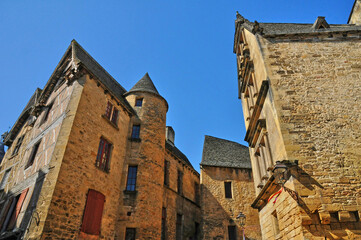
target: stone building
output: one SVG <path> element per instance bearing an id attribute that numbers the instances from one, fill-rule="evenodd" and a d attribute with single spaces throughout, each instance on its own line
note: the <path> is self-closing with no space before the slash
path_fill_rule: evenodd
<path id="1" fill-rule="evenodd" d="M 9 147 L 0 165 L 0 239 L 142 239 L 199 239 L 201 218 L 199 174 L 195 171 L 188 159 L 174 144 L 174 130 L 170 127 L 166 127 L 167 102 L 158 92 L 148 74 L 138 81 L 128 92 L 98 64 L 74 39 L 43 89 L 37 89 L 9 133 L 4 137 L 4 143 Z"/>
<path id="2" fill-rule="evenodd" d="M 257 195 L 251 206 L 258 209 L 263 239 L 361 239 L 361 224 L 360 220 L 361 208 L 361 129 L 361 94 L 361 0 L 356 0 L 347 24 L 329 24 L 324 17 L 318 17 L 313 24 L 275 23 L 262 23 L 249 21 L 237 13 L 234 43 L 234 52 L 237 56 L 239 97 L 242 101 L 246 132 L 245 140 L 249 143 L 249 149 L 253 171 L 254 182 Z M 287 168 L 283 176 L 284 180 L 272 172 L 277 160 Z"/>
<path id="3" fill-rule="evenodd" d="M 246 215 L 246 226 L 244 234 L 247 239 L 261 239 L 261 234 L 257 210 L 251 208 L 251 204 L 255 196 L 255 192 L 253 186 L 252 172 L 248 148 L 235 142 L 230 141 L 210 136 L 205 136 L 201 166 L 201 192 L 202 230 L 202 239 L 213 240 L 229 239 L 230 240 L 242 239 L 243 231 L 237 218 L 240 212 Z"/>

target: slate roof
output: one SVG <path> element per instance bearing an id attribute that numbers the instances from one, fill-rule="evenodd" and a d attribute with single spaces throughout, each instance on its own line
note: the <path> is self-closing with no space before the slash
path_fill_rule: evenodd
<path id="1" fill-rule="evenodd" d="M 156 88 L 148 73 L 146 73 L 133 87 L 129 90 L 127 94 L 131 92 L 141 91 L 144 92 L 149 92 L 153 93 L 157 95 L 159 95 L 159 93 Z"/>
<path id="2" fill-rule="evenodd" d="M 36 104 L 39 98 L 42 91 L 40 88 L 37 88 L 34 93 L 31 97 L 29 101 L 21 113 L 19 117 L 9 132 L 6 136 L 4 140 L 5 145 L 9 146 L 16 137 L 21 128 L 28 118 L 30 114 L 31 111 Z"/>
<path id="3" fill-rule="evenodd" d="M 186 156 L 176 147 L 168 141 L 166 139 L 166 149 L 168 150 L 176 156 L 181 159 L 189 166 L 194 170 L 193 166 L 192 165 Z"/>
<path id="4" fill-rule="evenodd" d="M 357 31 L 361 31 L 361 25 L 349 24 L 329 24 L 329 28 L 313 29 L 313 23 L 309 24 L 297 23 L 265 23 L 254 21 L 256 22 L 251 22 L 243 17 L 239 14 L 237 14 L 236 24 L 236 28 L 240 26 L 245 28 L 251 32 L 255 33 L 257 32 L 263 36 L 270 36 L 300 34 L 323 33 L 325 32 L 330 33 L 334 32 Z"/>
<path id="5" fill-rule="evenodd" d="M 235 142 L 206 135 L 205 137 L 203 149 L 202 160 L 200 164 L 202 166 L 232 167 L 233 168 L 244 168 L 251 169 L 251 165 L 248 147 Z"/>

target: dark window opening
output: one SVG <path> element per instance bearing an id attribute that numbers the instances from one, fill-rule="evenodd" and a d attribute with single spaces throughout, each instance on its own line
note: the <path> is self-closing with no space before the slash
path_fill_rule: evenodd
<path id="1" fill-rule="evenodd" d="M 134 106 L 141 107 L 143 102 L 143 98 L 137 98 L 135 104 L 136 105 Z"/>
<path id="2" fill-rule="evenodd" d="M 272 220 L 274 231 L 275 236 L 279 234 L 280 232 L 278 219 L 276 211 L 275 211 L 270 215 L 272 216 Z"/>
<path id="3" fill-rule="evenodd" d="M 177 185 L 177 190 L 179 194 L 182 194 L 183 192 L 183 172 L 178 170 Z"/>
<path id="4" fill-rule="evenodd" d="M 224 182 L 225 190 L 225 198 L 232 198 L 232 187 L 231 182 Z"/>
<path id="5" fill-rule="evenodd" d="M 104 171 L 108 171 L 109 169 L 110 155 L 112 147 L 112 143 L 111 145 L 106 139 L 102 138 L 100 140 L 97 157 L 96 160 L 96 166 L 102 170 Z"/>
<path id="6" fill-rule="evenodd" d="M 140 125 L 133 125 L 131 138 L 134 139 L 139 139 L 140 137 Z"/>
<path id="7" fill-rule="evenodd" d="M 228 226 L 228 239 L 231 240 L 236 240 L 236 226 L 232 225 L 230 226 Z"/>
<path id="8" fill-rule="evenodd" d="M 137 171 L 137 166 L 130 166 L 128 167 L 128 171 L 127 182 L 126 191 L 135 191 L 136 187 Z"/>
<path id="9" fill-rule="evenodd" d="M 194 240 L 198 240 L 199 239 L 200 231 L 200 224 L 197 222 L 195 222 L 195 227 Z"/>
<path id="10" fill-rule="evenodd" d="M 161 228 L 162 226 L 161 231 L 161 240 L 166 240 L 166 223 L 167 215 L 166 208 L 163 207 L 162 210 L 162 224 Z"/>
<path id="11" fill-rule="evenodd" d="M 177 214 L 176 223 L 176 240 L 182 240 L 182 234 L 183 216 L 181 214 Z"/>
<path id="12" fill-rule="evenodd" d="M 134 228 L 126 228 L 126 233 L 125 240 L 135 240 L 136 238 L 136 229 Z"/>
<path id="13" fill-rule="evenodd" d="M 112 103 L 108 102 L 107 105 L 106 111 L 104 116 L 114 124 L 117 125 L 118 116 L 119 114 L 119 110 L 115 107 L 114 107 Z"/>
<path id="14" fill-rule="evenodd" d="M 34 146 L 30 155 L 30 157 L 25 167 L 26 168 L 27 168 L 33 165 L 34 161 L 38 151 L 41 141 L 37 142 Z"/>
<path id="15" fill-rule="evenodd" d="M 46 122 L 48 118 L 54 103 L 53 101 L 52 103 L 51 103 L 47 106 L 46 107 L 46 108 L 43 119 L 42 118 L 41 124 L 45 123 Z"/>
<path id="16" fill-rule="evenodd" d="M 12 154 L 13 155 L 17 154 L 21 146 L 25 135 L 23 135 L 19 137 L 17 141 L 13 151 Z"/>
<path id="17" fill-rule="evenodd" d="M 169 166 L 170 162 L 166 160 L 164 162 L 164 185 L 169 186 Z"/>
<path id="18" fill-rule="evenodd" d="M 94 235 L 98 235 L 100 234 L 101 222 L 103 211 L 105 200 L 105 196 L 101 193 L 95 190 L 89 189 L 86 202 L 83 218 L 82 223 L 81 231 L 85 233 Z"/>

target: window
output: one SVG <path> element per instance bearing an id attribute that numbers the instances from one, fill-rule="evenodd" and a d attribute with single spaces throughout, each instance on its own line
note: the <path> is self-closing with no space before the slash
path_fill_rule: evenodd
<path id="1" fill-rule="evenodd" d="M 195 197 L 195 201 L 198 205 L 200 201 L 200 198 L 199 185 L 196 181 L 194 184 Z"/>
<path id="2" fill-rule="evenodd" d="M 166 240 L 166 219 L 167 217 L 166 208 L 163 207 L 162 210 L 162 221 L 161 236 L 161 240 Z"/>
<path id="3" fill-rule="evenodd" d="M 30 155 L 30 157 L 25 167 L 25 169 L 33 165 L 34 161 L 38 151 L 41 141 L 38 141 L 34 146 Z"/>
<path id="4" fill-rule="evenodd" d="M 7 169 L 4 174 L 4 175 L 0 184 L 0 191 L 4 189 L 9 177 L 11 171 L 11 167 L 10 169 Z"/>
<path id="5" fill-rule="evenodd" d="M 136 229 L 134 228 L 126 228 L 126 233 L 125 240 L 135 240 L 136 238 Z"/>
<path id="6" fill-rule="evenodd" d="M 131 138 L 134 139 L 139 139 L 140 137 L 140 125 L 133 125 Z"/>
<path id="7" fill-rule="evenodd" d="M 197 222 L 195 222 L 195 227 L 194 240 L 198 240 L 199 239 L 200 231 L 200 224 Z"/>
<path id="8" fill-rule="evenodd" d="M 231 182 L 224 182 L 225 192 L 225 198 L 232 198 L 232 187 Z"/>
<path id="9" fill-rule="evenodd" d="M 170 162 L 166 160 L 164 160 L 164 185 L 169 186 L 169 166 Z"/>
<path id="10" fill-rule="evenodd" d="M 28 192 L 28 188 L 24 190 L 23 189 L 22 193 L 11 199 L 10 200 L 7 205 L 5 209 L 4 214 L 1 220 L 0 221 L 1 226 L 2 224 L 1 231 L 1 232 L 5 231 L 9 231 L 13 229 L 15 227 L 17 219 L 21 210 L 24 201 Z"/>
<path id="11" fill-rule="evenodd" d="M 51 110 L 54 103 L 53 101 L 52 103 L 51 103 L 47 106 L 46 107 L 43 119 L 42 118 L 41 124 L 42 124 L 47 121 L 48 118 Z"/>
<path id="12" fill-rule="evenodd" d="M 96 160 L 96 166 L 102 170 L 104 171 L 108 171 L 109 170 L 110 152 L 111 154 L 112 145 L 108 141 L 103 138 L 100 139 L 100 140 L 97 157 Z"/>
<path id="13" fill-rule="evenodd" d="M 236 226 L 232 225 L 231 225 L 229 226 L 228 227 L 228 239 L 231 240 L 236 240 Z"/>
<path id="14" fill-rule="evenodd" d="M 272 219 L 272 223 L 274 231 L 274 235 L 277 236 L 280 232 L 278 219 L 276 211 L 274 211 L 271 215 Z"/>
<path id="15" fill-rule="evenodd" d="M 137 166 L 129 166 L 128 169 L 128 173 L 127 182 L 126 191 L 135 191 L 136 187 L 137 170 Z"/>
<path id="16" fill-rule="evenodd" d="M 178 171 L 177 186 L 178 193 L 181 194 L 183 193 L 183 172 L 179 170 Z"/>
<path id="17" fill-rule="evenodd" d="M 177 214 L 176 223 L 176 240 L 182 240 L 182 234 L 183 216 L 181 214 Z"/>
<path id="18" fill-rule="evenodd" d="M 134 106 L 141 107 L 143 102 L 143 98 L 137 98 L 135 104 L 136 105 Z"/>
<path id="19" fill-rule="evenodd" d="M 114 124 L 117 125 L 118 115 L 119 115 L 119 111 L 115 106 L 114 108 L 113 104 L 108 101 L 106 110 L 105 115 L 105 117 L 109 120 Z"/>
<path id="20" fill-rule="evenodd" d="M 20 148 L 20 146 L 21 146 L 25 135 L 23 135 L 19 137 L 17 141 L 13 151 L 12 154 L 13 155 L 17 154 Z"/>
<path id="21" fill-rule="evenodd" d="M 85 233 L 95 235 L 99 235 L 100 233 L 101 222 L 104 205 L 105 200 L 105 196 L 101 193 L 95 190 L 89 189 L 87 196 L 87 198 L 83 217 L 81 231 Z"/>

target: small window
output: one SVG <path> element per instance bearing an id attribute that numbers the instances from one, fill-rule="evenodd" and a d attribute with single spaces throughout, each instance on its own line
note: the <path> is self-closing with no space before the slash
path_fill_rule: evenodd
<path id="1" fill-rule="evenodd" d="M 136 238 L 136 229 L 134 228 L 126 228 L 126 233 L 125 240 L 135 240 Z"/>
<path id="2" fill-rule="evenodd" d="M 119 114 L 119 110 L 114 106 L 113 105 L 113 104 L 108 101 L 106 111 L 104 116 L 114 124 L 117 125 L 118 116 Z"/>
<path id="3" fill-rule="evenodd" d="M 11 167 L 10 169 L 7 169 L 4 174 L 4 175 L 0 184 L 0 191 L 4 189 L 9 177 L 11 171 Z"/>
<path id="4" fill-rule="evenodd" d="M 136 187 L 137 171 L 137 166 L 129 166 L 128 169 L 128 173 L 127 182 L 126 191 L 135 191 Z"/>
<path id="5" fill-rule="evenodd" d="M 137 98 L 135 104 L 136 107 L 141 107 L 143 102 L 143 98 Z"/>
<path id="6" fill-rule="evenodd" d="M 236 240 L 236 226 L 232 225 L 231 225 L 229 226 L 228 227 L 228 239 L 231 240 Z"/>
<path id="7" fill-rule="evenodd" d="M 163 207 L 162 210 L 162 219 L 161 234 L 161 240 L 166 240 L 166 223 L 167 215 L 166 208 Z"/>
<path id="8" fill-rule="evenodd" d="M 34 161 L 38 151 L 41 141 L 37 142 L 34 146 L 30 155 L 30 157 L 27 163 L 25 168 L 27 168 L 33 165 Z"/>
<path id="9" fill-rule="evenodd" d="M 276 211 L 275 211 L 271 214 L 272 218 L 272 223 L 274 231 L 274 235 L 277 236 L 280 232 L 278 219 Z"/>
<path id="10" fill-rule="evenodd" d="M 13 155 L 17 154 L 21 146 L 25 135 L 23 135 L 19 137 L 17 141 L 13 151 L 12 154 Z"/>
<path id="11" fill-rule="evenodd" d="M 166 160 L 164 160 L 164 185 L 169 186 L 169 166 L 170 162 Z"/>
<path id="12" fill-rule="evenodd" d="M 104 171 L 108 171 L 109 170 L 110 156 L 111 150 L 113 145 L 103 138 L 100 139 L 100 140 L 97 157 L 96 160 L 96 166 L 102 170 Z"/>
<path id="13" fill-rule="evenodd" d="M 181 194 L 183 193 L 183 172 L 179 170 L 178 171 L 177 186 L 178 193 Z"/>
<path id="14" fill-rule="evenodd" d="M 140 125 L 133 125 L 131 138 L 134 139 L 139 139 L 140 137 Z"/>
<path id="15" fill-rule="evenodd" d="M 48 118 L 54 103 L 55 102 L 52 102 L 47 106 L 46 107 L 43 119 L 42 118 L 41 124 L 45 123 L 46 122 Z"/>
<path id="16" fill-rule="evenodd" d="M 101 193 L 95 190 L 89 189 L 86 202 L 83 218 L 82 223 L 81 231 L 85 233 L 94 235 L 98 235 L 100 234 L 101 222 L 103 211 L 105 200 L 105 196 Z"/>
<path id="17" fill-rule="evenodd" d="M 225 192 L 225 198 L 232 198 L 232 187 L 231 182 L 224 182 Z"/>
<path id="18" fill-rule="evenodd" d="M 183 215 L 179 214 L 177 214 L 176 223 L 176 240 L 182 240 L 182 236 L 183 220 Z"/>

